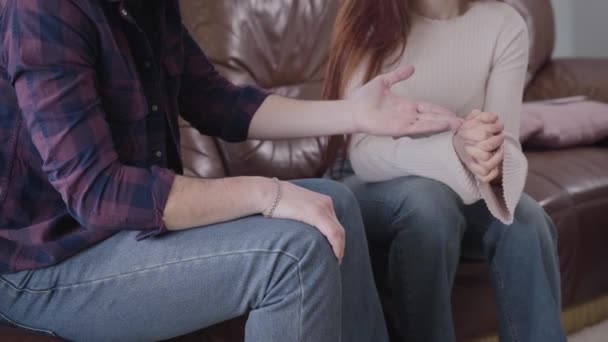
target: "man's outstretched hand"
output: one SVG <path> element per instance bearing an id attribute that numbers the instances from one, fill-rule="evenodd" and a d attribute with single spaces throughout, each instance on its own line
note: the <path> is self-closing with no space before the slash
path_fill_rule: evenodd
<path id="1" fill-rule="evenodd" d="M 391 72 L 378 76 L 352 93 L 349 99 L 353 106 L 353 120 L 356 131 L 373 135 L 398 137 L 412 135 L 419 135 L 436 133 L 444 131 L 457 129 L 463 121 L 452 112 L 435 104 L 415 101 L 395 95 L 390 88 L 395 84 L 408 79 L 414 74 L 414 66 L 407 65 L 398 68 Z"/>

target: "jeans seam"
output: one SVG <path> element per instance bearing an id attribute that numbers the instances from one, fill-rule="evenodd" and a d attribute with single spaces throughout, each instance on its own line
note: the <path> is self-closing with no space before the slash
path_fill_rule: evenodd
<path id="1" fill-rule="evenodd" d="M 507 321 L 508 327 L 507 327 L 512 339 L 517 342 L 520 341 L 514 324 L 513 323 L 512 315 L 510 313 L 509 307 L 510 307 L 509 303 L 505 300 L 503 300 L 504 305 L 505 309 L 505 314 Z M 492 270 L 497 280 L 499 287 L 502 289 L 504 286 L 500 272 L 496 270 L 494 266 L 492 266 Z"/>
<path id="2" fill-rule="evenodd" d="M 9 287 L 14 291 L 19 292 L 23 292 L 33 294 L 44 294 L 55 291 L 66 290 L 81 286 L 95 284 L 99 282 L 121 278 L 136 274 L 141 273 L 182 263 L 219 257 L 255 253 L 282 254 L 296 261 L 298 265 L 298 273 L 300 269 L 299 266 L 300 260 L 295 256 L 287 252 L 280 250 L 265 250 L 261 249 L 259 250 L 248 250 L 208 255 L 185 259 L 175 261 L 149 267 L 129 272 L 88 281 L 40 290 L 36 290 L 25 288 L 19 288 L 1 277 L 0 276 L 0 281 Z"/>
<path id="3" fill-rule="evenodd" d="M 45 329 L 36 328 L 18 323 L 1 312 L 0 313 L 0 317 L 1 317 L 10 324 L 14 325 L 15 327 L 35 332 L 42 333 L 55 337 L 57 337 L 57 335 L 53 332 L 49 330 Z"/>
<path id="4" fill-rule="evenodd" d="M 407 332 L 412 332 L 414 337 L 416 334 L 411 327 L 413 319 L 413 316 L 417 315 L 410 309 L 414 306 L 409 304 L 412 303 L 412 293 L 410 284 L 409 280 L 409 276 L 407 270 L 406 266 L 403 270 L 404 283 L 406 290 L 406 295 L 407 307 L 406 307 L 408 319 L 407 318 L 406 335 L 410 335 Z"/>
<path id="5" fill-rule="evenodd" d="M 502 301 L 504 305 L 505 314 L 507 322 L 507 328 L 508 332 L 513 340 L 513 341 L 518 342 L 520 341 L 516 328 L 513 322 L 512 316 L 510 310 L 510 306 L 509 302 L 504 298 Z M 504 283 L 500 271 L 496 267 L 495 262 L 491 262 L 490 268 L 494 274 L 497 282 L 496 286 L 500 288 L 500 293 L 503 293 Z M 500 248 L 506 239 L 501 238 L 498 243 L 496 247 L 495 254 Z"/>
<path id="6" fill-rule="evenodd" d="M 404 334 L 404 337 L 410 338 L 414 338 L 415 334 L 410 327 L 412 319 L 415 314 L 411 309 L 413 305 L 409 305 L 411 302 L 411 288 L 409 284 L 409 278 L 407 270 L 407 267 L 402 269 L 403 268 L 399 267 L 399 272 L 403 278 L 403 282 L 405 287 L 405 299 L 407 303 L 405 310 L 406 310 L 406 317 L 407 315 L 406 325 L 403 329 L 402 333 Z M 405 255 L 402 254 L 408 254 L 404 256 L 409 258 L 409 253 L 398 248 L 397 253 L 399 255 L 399 259 Z M 389 281 L 394 282 L 391 278 Z M 393 288 L 393 286 L 390 287 Z"/>
<path id="7" fill-rule="evenodd" d="M 298 259 L 297 263 L 300 292 L 300 313 L 299 317 L 298 334 L 298 342 L 301 340 L 301 334 L 303 311 L 304 290 L 301 273 L 300 261 Z"/>

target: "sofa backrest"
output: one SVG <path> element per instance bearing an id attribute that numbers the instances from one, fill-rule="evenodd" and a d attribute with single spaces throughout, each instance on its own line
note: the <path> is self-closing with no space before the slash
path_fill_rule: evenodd
<path id="1" fill-rule="evenodd" d="M 235 83 L 255 84 L 279 94 L 302 99 L 316 99 L 320 97 L 331 32 L 338 4 L 338 0 L 228 0 L 216 1 L 180 0 L 184 24 L 222 74 Z M 259 174 L 289 179 L 315 176 L 320 166 L 320 154 L 326 139 L 296 139 L 277 141 L 250 141 L 239 144 L 231 144 L 216 140 L 219 149 L 226 174 L 231 176 L 238 175 Z M 191 149 L 193 142 L 198 140 L 197 133 L 186 125 L 182 127 L 183 140 L 186 144 L 185 149 Z M 206 177 L 192 167 L 187 167 L 188 171 Z"/>
<path id="2" fill-rule="evenodd" d="M 551 0 L 505 0 L 503 1 L 513 6 L 522 15 L 528 26 L 530 37 L 530 58 L 528 70 L 528 82 L 551 57 L 554 48 L 555 38 L 554 15 Z"/>
<path id="3" fill-rule="evenodd" d="M 183 20 L 185 25 L 223 75 L 234 82 L 255 84 L 280 94 L 303 99 L 316 99 L 320 97 L 332 28 L 339 0 L 223 0 L 219 1 L 181 0 Z M 259 174 L 289 179 L 315 176 L 320 165 L 320 153 L 325 143 L 325 139 L 304 139 L 272 142 L 252 141 L 240 144 L 229 144 L 202 136 L 186 124 L 182 125 L 182 141 L 186 170 L 190 174 L 206 177 L 210 176 Z M 531 45 L 529 79 L 546 63 L 552 53 L 554 42 L 553 14 L 550 0 L 504 0 L 520 12 L 529 26 Z"/>

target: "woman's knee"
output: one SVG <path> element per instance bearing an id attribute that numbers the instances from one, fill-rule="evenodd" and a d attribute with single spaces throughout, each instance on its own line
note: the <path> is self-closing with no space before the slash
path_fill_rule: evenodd
<path id="1" fill-rule="evenodd" d="M 418 235 L 425 236 L 431 239 L 441 239 L 452 238 L 452 234 L 462 234 L 464 223 L 463 206 L 462 202 L 452 189 L 440 182 L 425 178 L 415 177 L 407 177 L 394 183 L 389 188 L 392 192 L 390 204 L 392 211 L 392 222 L 397 232 L 405 230 L 414 232 Z"/>
<path id="2" fill-rule="evenodd" d="M 458 258 L 460 253 L 460 243 L 466 226 L 461 203 L 455 193 L 448 187 L 442 183 L 430 179 L 415 177 L 406 177 L 400 181 L 396 181 L 387 188 L 392 190 L 391 200 L 393 240 L 392 238 L 392 252 L 409 250 L 408 254 L 412 253 L 426 259 L 438 257 L 448 257 Z"/>
<path id="3" fill-rule="evenodd" d="M 529 196 L 524 193 L 517 206 L 514 215 L 514 221 L 511 227 L 512 229 L 521 230 L 518 234 L 525 235 L 530 235 L 530 239 L 538 239 L 544 243 L 556 244 L 557 240 L 557 232 L 553 223 L 540 204 Z"/>

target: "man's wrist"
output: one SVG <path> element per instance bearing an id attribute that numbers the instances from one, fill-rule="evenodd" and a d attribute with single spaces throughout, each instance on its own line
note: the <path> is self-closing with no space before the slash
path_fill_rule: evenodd
<path id="1" fill-rule="evenodd" d="M 347 133 L 364 133 L 362 128 L 359 123 L 359 119 L 363 115 L 363 111 L 360 105 L 355 101 L 351 98 L 347 98 L 339 101 L 341 106 L 342 106 L 347 117 L 347 128 L 346 126 Z"/>
<path id="2" fill-rule="evenodd" d="M 254 213 L 262 213 L 269 208 L 272 204 L 275 198 L 276 194 L 276 187 L 275 183 L 272 178 L 262 177 L 252 177 L 251 181 L 254 182 L 254 193 L 252 205 Z"/>

